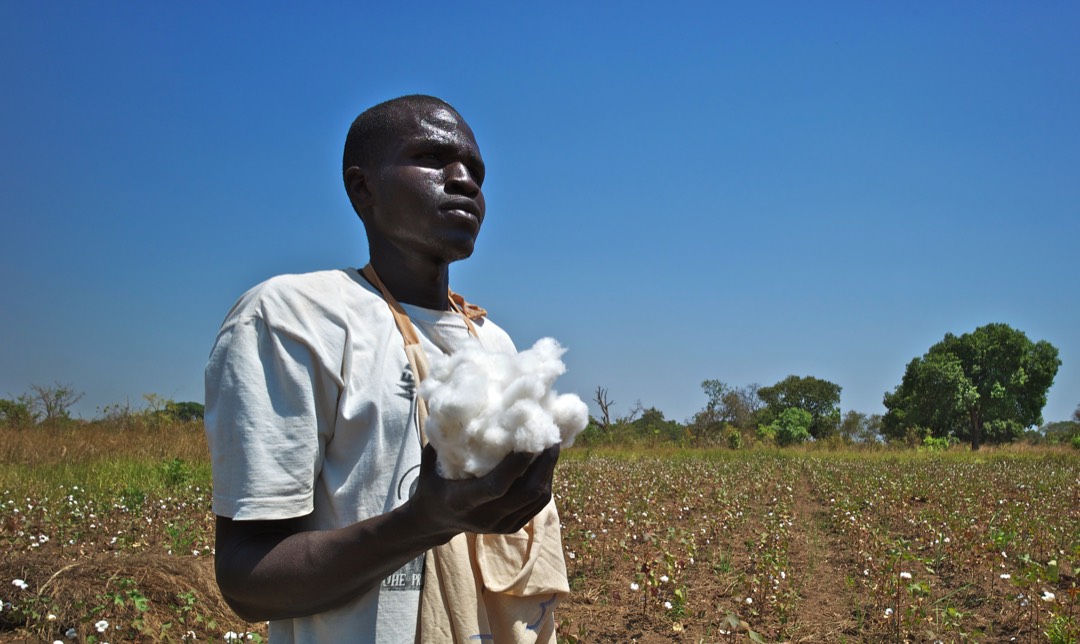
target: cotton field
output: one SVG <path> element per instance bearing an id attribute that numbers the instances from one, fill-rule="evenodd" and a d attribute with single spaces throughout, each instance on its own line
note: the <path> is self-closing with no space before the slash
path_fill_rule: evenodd
<path id="1" fill-rule="evenodd" d="M 590 450 L 579 447 L 563 451 L 556 473 L 555 493 L 563 526 L 563 543 L 572 594 L 556 611 L 560 642 L 763 642 L 812 641 L 1071 642 L 1080 637 L 1077 570 L 1080 566 L 1080 454 L 1071 450 L 995 450 L 918 453 L 909 451 L 715 450 Z M 127 641 L 262 641 L 266 625 L 241 622 L 222 602 L 213 581 L 213 528 L 205 447 L 198 427 L 137 430 L 86 427 L 69 430 L 3 430 L 0 496 L 0 641 L 122 642 Z"/>

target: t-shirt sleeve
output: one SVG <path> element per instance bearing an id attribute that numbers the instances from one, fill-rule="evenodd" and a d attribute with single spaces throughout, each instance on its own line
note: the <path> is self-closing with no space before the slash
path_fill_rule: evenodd
<path id="1" fill-rule="evenodd" d="M 217 338 L 206 369 L 206 431 L 212 459 L 213 483 L 213 513 L 238 520 L 271 520 L 304 516 L 313 511 L 314 485 L 320 471 L 326 442 L 331 432 L 336 411 L 328 401 L 337 401 L 336 385 L 303 339 L 274 329 L 256 315 L 227 320 Z"/>

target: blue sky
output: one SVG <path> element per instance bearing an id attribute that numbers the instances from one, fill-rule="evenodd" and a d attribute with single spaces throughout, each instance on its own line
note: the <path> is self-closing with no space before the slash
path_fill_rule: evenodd
<path id="1" fill-rule="evenodd" d="M 1076 245 L 1080 230 L 1080 5 L 1065 2 L 765 3 L 423 3 L 129 3 L 57 4 L 0 2 L 0 191 L 3 222 L 0 397 L 59 380 L 85 392 L 80 415 L 153 392 L 173 399 L 202 401 L 202 369 L 222 317 L 242 291 L 273 274 L 362 265 L 367 257 L 363 232 L 340 186 L 340 151 L 349 123 L 365 106 L 414 91 L 438 95 L 458 107 L 475 131 L 486 161 L 488 214 L 475 256 L 452 270 L 453 286 L 487 308 L 523 349 L 547 334 L 566 344 L 569 372 L 556 386 L 589 399 L 597 386 L 606 387 L 619 415 L 638 402 L 682 421 L 704 406 L 702 379 L 769 385 L 791 374 L 821 377 L 843 386 L 841 408 L 880 413 L 882 394 L 898 385 L 906 363 L 945 336 L 1001 321 L 1058 347 L 1063 362 L 1043 417 L 1067 419 L 1080 402 L 1080 284 Z"/>

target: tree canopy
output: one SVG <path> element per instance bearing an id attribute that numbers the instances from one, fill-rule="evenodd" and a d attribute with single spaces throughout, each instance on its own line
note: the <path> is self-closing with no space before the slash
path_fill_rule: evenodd
<path id="1" fill-rule="evenodd" d="M 37 419 L 32 400 L 28 396 L 24 395 L 16 399 L 0 399 L 0 424 L 11 426 L 24 426 L 33 425 Z"/>
<path id="2" fill-rule="evenodd" d="M 775 421 L 768 427 L 768 431 L 774 436 L 778 445 L 785 446 L 800 444 L 808 440 L 811 435 L 809 431 L 813 421 L 812 414 L 798 407 L 790 407 L 783 410 Z"/>
<path id="3" fill-rule="evenodd" d="M 664 440 L 672 442 L 679 442 L 687 437 L 683 425 L 675 421 L 666 419 L 661 411 L 654 407 L 650 407 L 642 412 L 640 417 L 630 423 L 635 434 L 639 437 L 656 440 Z"/>
<path id="4" fill-rule="evenodd" d="M 852 443 L 872 444 L 878 442 L 881 431 L 882 416 L 878 414 L 867 414 L 853 410 L 848 410 L 843 416 L 838 429 L 839 435 L 845 440 Z"/>
<path id="5" fill-rule="evenodd" d="M 167 401 L 163 412 L 171 418 L 180 421 L 190 422 L 203 420 L 205 411 L 204 405 L 200 403 L 188 401 L 180 402 Z"/>
<path id="6" fill-rule="evenodd" d="M 1061 364 L 1057 348 L 1045 341 L 1033 342 L 1022 332 L 1000 323 L 992 323 L 960 336 L 949 333 L 923 356 L 913 359 L 907 366 L 901 384 L 883 397 L 887 411 L 883 420 L 883 433 L 891 438 L 902 438 L 911 430 L 922 430 L 937 438 L 951 437 L 970 442 L 975 450 L 985 441 L 997 443 L 1014 441 L 1026 428 L 1041 424 L 1047 393 Z"/>
<path id="7" fill-rule="evenodd" d="M 753 431 L 757 426 L 757 415 L 764 405 L 758 394 L 759 387 L 756 383 L 741 387 L 733 387 L 719 380 L 704 380 L 701 386 L 708 399 L 705 409 L 698 413 L 693 420 L 693 425 L 699 429 L 698 434 L 713 434 L 721 431 L 725 425 L 744 431 Z"/>
<path id="8" fill-rule="evenodd" d="M 821 439 L 835 432 L 840 422 L 840 402 L 841 386 L 829 381 L 810 376 L 802 377 L 791 375 L 774 385 L 757 389 L 757 394 L 765 405 L 767 413 L 765 420 L 767 425 L 776 421 L 786 409 L 797 408 L 809 413 L 811 420 L 808 431 L 816 439 Z"/>

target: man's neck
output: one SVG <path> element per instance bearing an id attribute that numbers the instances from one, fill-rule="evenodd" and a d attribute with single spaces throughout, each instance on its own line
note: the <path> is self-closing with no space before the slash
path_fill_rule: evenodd
<path id="1" fill-rule="evenodd" d="M 372 252 L 371 263 L 377 275 L 391 295 L 399 302 L 435 310 L 447 310 L 449 306 L 448 293 L 449 265 L 429 262 L 408 261 L 403 257 Z"/>

